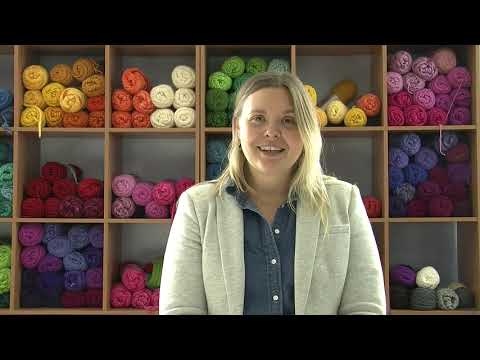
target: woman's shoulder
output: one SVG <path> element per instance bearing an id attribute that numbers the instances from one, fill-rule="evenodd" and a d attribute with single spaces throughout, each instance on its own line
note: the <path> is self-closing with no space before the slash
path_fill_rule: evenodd
<path id="1" fill-rule="evenodd" d="M 337 178 L 332 176 L 324 175 L 323 179 L 327 192 L 330 198 L 350 198 L 352 189 L 355 185 L 351 183 Z"/>
<path id="2" fill-rule="evenodd" d="M 198 183 L 192 186 L 185 191 L 186 195 L 190 198 L 195 202 L 209 200 L 214 198 L 216 194 L 216 179 L 211 181 L 206 181 Z"/>

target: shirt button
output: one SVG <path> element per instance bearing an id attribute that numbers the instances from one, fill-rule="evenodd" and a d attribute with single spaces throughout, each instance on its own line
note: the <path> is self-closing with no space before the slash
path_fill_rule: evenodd
<path id="1" fill-rule="evenodd" d="M 273 298 L 274 301 L 278 301 L 279 298 L 278 295 L 274 295 Z"/>
<path id="2" fill-rule="evenodd" d="M 271 262 L 271 264 L 274 264 L 272 265 L 276 264 L 277 260 L 276 262 L 276 259 L 272 259 Z"/>
<path id="3" fill-rule="evenodd" d="M 278 235 L 280 232 L 280 230 L 279 229 L 275 229 L 274 232 L 276 232 L 274 233 Z"/>

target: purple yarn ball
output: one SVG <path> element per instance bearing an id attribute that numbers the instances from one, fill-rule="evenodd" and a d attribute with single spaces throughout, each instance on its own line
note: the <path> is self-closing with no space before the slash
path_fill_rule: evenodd
<path id="1" fill-rule="evenodd" d="M 438 158 L 437 153 L 433 150 L 427 147 L 422 147 L 419 151 L 415 156 L 415 162 L 423 168 L 427 170 L 429 170 L 436 166 L 438 162 Z"/>
<path id="2" fill-rule="evenodd" d="M 472 123 L 471 113 L 469 109 L 465 107 L 455 106 L 451 111 L 448 118 L 448 124 L 453 125 L 467 125 Z"/>
<path id="3" fill-rule="evenodd" d="M 50 254 L 46 254 L 40 261 L 37 268 L 39 273 L 40 272 L 55 272 L 63 270 L 63 263 L 62 259 Z"/>
<path id="4" fill-rule="evenodd" d="M 391 268 L 390 275 L 390 279 L 392 283 L 402 285 L 407 287 L 412 288 L 416 286 L 416 273 L 410 266 L 404 265 L 397 265 Z"/>
<path id="5" fill-rule="evenodd" d="M 87 264 L 86 260 L 83 255 L 79 252 L 78 251 L 74 251 L 64 257 L 63 259 L 64 267 L 66 271 L 86 271 L 88 267 Z"/>
<path id="6" fill-rule="evenodd" d="M 470 185 L 472 172 L 470 163 L 449 163 L 447 166 L 447 170 L 449 182 L 456 184 L 465 184 Z"/>
<path id="7" fill-rule="evenodd" d="M 407 51 L 401 50 L 399 51 L 398 51 L 390 57 L 389 62 L 389 66 L 391 70 L 398 73 L 403 75 L 404 74 L 408 73 L 411 69 L 413 61 L 412 56 Z"/>
<path id="8" fill-rule="evenodd" d="M 408 166 L 403 169 L 405 180 L 415 186 L 420 183 L 426 181 L 428 178 L 428 173 L 426 169 L 416 163 L 410 163 Z"/>
<path id="9" fill-rule="evenodd" d="M 90 226 L 85 224 L 76 224 L 72 226 L 68 232 L 68 237 L 70 241 L 72 249 L 75 250 L 79 250 L 85 247 L 89 244 L 89 238 L 88 234 Z"/>
<path id="10" fill-rule="evenodd" d="M 449 94 L 438 94 L 435 99 L 435 106 L 440 108 L 444 110 L 446 112 L 448 112 L 450 108 L 452 103 L 452 99 Z"/>
<path id="11" fill-rule="evenodd" d="M 391 165 L 401 169 L 407 166 L 409 162 L 409 158 L 407 154 L 402 150 L 400 148 L 392 147 L 389 150 L 389 165 Z"/>
<path id="12" fill-rule="evenodd" d="M 457 134 L 454 132 L 448 131 L 446 131 L 442 133 L 442 149 L 441 149 L 444 154 L 446 154 L 449 150 L 457 145 L 459 141 Z M 440 137 L 438 134 L 435 138 L 434 147 L 438 154 L 441 154 L 440 149 Z"/>
<path id="13" fill-rule="evenodd" d="M 104 236 L 104 230 L 103 225 L 100 224 L 91 226 L 88 232 L 89 243 L 93 246 L 97 248 L 103 248 Z"/>
<path id="14" fill-rule="evenodd" d="M 92 289 L 98 289 L 102 288 L 103 282 L 103 272 L 102 268 L 98 267 L 96 268 L 92 268 L 87 270 L 86 275 L 86 284 L 87 288 Z"/>
<path id="15" fill-rule="evenodd" d="M 392 94 L 397 93 L 401 91 L 404 85 L 402 77 L 402 75 L 396 72 L 387 72 L 386 78 L 387 86 L 387 90 L 388 94 Z"/>
<path id="16" fill-rule="evenodd" d="M 438 74 L 438 70 L 435 64 L 431 58 L 425 57 L 419 57 L 413 62 L 412 67 L 412 71 L 422 79 L 426 81 L 430 81 L 435 78 Z"/>
<path id="17" fill-rule="evenodd" d="M 67 224 L 57 224 L 48 223 L 44 224 L 44 236 L 42 240 L 43 243 L 47 244 L 49 241 L 58 236 L 67 235 L 67 231 L 68 229 L 66 225 Z"/>
<path id="18" fill-rule="evenodd" d="M 459 88 L 455 90 L 454 90 L 450 93 L 450 97 L 454 100 L 454 104 L 458 106 L 466 107 L 470 107 L 472 98 L 470 90 L 467 88 Z"/>
<path id="19" fill-rule="evenodd" d="M 392 191 L 393 190 L 397 187 L 404 182 L 405 178 L 403 171 L 401 169 L 394 166 L 389 166 L 389 187 Z"/>
<path id="20" fill-rule="evenodd" d="M 101 267 L 103 263 L 103 252 L 101 248 L 97 248 L 91 245 L 86 248 L 82 250 L 82 254 L 84 257 L 86 261 L 88 268 L 92 268 Z"/>
<path id="21" fill-rule="evenodd" d="M 428 88 L 432 90 L 435 94 L 435 95 L 442 94 L 448 94 L 452 91 L 451 85 L 445 75 L 438 75 L 438 76 L 428 83 Z"/>
<path id="22" fill-rule="evenodd" d="M 459 66 L 457 66 L 448 72 L 447 77 L 448 80 L 454 89 L 460 87 L 468 88 L 471 87 L 472 82 L 470 73 L 467 68 Z"/>
<path id="23" fill-rule="evenodd" d="M 84 290 L 86 286 L 86 276 L 84 271 L 67 271 L 64 275 L 64 286 L 66 290 L 78 292 Z"/>
<path id="24" fill-rule="evenodd" d="M 72 249 L 71 244 L 67 236 L 58 236 L 50 240 L 47 244 L 47 249 L 49 253 L 57 257 L 62 258 L 71 252 L 72 252 Z"/>

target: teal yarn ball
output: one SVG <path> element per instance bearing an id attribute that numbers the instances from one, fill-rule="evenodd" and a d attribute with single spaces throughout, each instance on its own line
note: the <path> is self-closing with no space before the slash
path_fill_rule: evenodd
<path id="1" fill-rule="evenodd" d="M 233 84 L 233 89 L 236 93 L 240 88 L 249 78 L 253 77 L 254 74 L 252 73 L 245 73 L 240 76 L 234 79 Z"/>
<path id="2" fill-rule="evenodd" d="M 208 112 L 207 115 L 207 126 L 212 127 L 226 127 L 228 122 L 227 119 L 227 112 L 223 111 L 219 112 Z"/>
<path id="3" fill-rule="evenodd" d="M 12 201 L 13 193 L 13 183 L 10 181 L 6 181 L 4 182 L 0 182 L 0 198 L 4 199 L 5 200 Z"/>
<path id="4" fill-rule="evenodd" d="M 211 74 L 210 75 L 208 81 L 208 87 L 211 89 L 220 89 L 218 90 L 228 91 L 232 87 L 233 81 L 232 83 L 232 78 L 223 72 L 218 71 Z"/>
<path id="5" fill-rule="evenodd" d="M 246 68 L 246 72 L 249 73 L 254 74 L 266 71 L 268 66 L 266 61 L 262 58 L 258 57 L 252 57 L 247 63 Z"/>
<path id="6" fill-rule="evenodd" d="M 0 217 L 11 217 L 12 215 L 12 201 L 6 200 L 0 200 Z"/>
<path id="7" fill-rule="evenodd" d="M 227 157 L 227 146 L 224 140 L 222 139 L 210 139 L 207 143 L 207 150 L 206 148 L 207 156 L 207 162 L 210 163 L 222 163 Z"/>
<path id="8" fill-rule="evenodd" d="M 238 77 L 244 73 L 245 69 L 245 62 L 241 57 L 237 56 L 233 56 L 227 59 L 226 59 L 221 68 L 222 71 L 233 79 Z"/>
<path id="9" fill-rule="evenodd" d="M 9 154 L 10 150 L 9 146 L 5 143 L 0 143 L 0 162 L 3 162 L 8 161 L 9 157 L 10 157 Z"/>
<path id="10" fill-rule="evenodd" d="M 237 94 L 237 92 L 233 92 L 229 94 L 229 101 L 227 109 L 229 111 L 234 111 L 235 107 L 235 103 Z"/>
<path id="11" fill-rule="evenodd" d="M 216 89 L 208 89 L 206 96 L 206 106 L 208 111 L 219 112 L 224 111 L 227 109 L 229 101 L 229 96 L 227 92 L 222 90 Z"/>
<path id="12" fill-rule="evenodd" d="M 2 182 L 9 181 L 13 181 L 13 163 L 10 162 L 0 166 L 0 181 Z"/>
<path id="13" fill-rule="evenodd" d="M 289 62 L 283 59 L 277 58 L 271 60 L 268 66 L 267 71 L 270 72 L 289 72 L 290 70 L 290 66 Z"/>
<path id="14" fill-rule="evenodd" d="M 8 292 L 0 294 L 0 308 L 9 308 L 10 298 L 10 292 Z"/>

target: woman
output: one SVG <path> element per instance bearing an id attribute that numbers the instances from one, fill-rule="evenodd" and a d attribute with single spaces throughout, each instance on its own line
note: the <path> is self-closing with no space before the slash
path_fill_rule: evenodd
<path id="1" fill-rule="evenodd" d="M 261 73 L 250 78 L 239 91 L 232 121 L 232 140 L 228 155 L 228 166 L 217 180 L 196 185 L 181 195 L 165 253 L 160 293 L 160 314 L 386 314 L 386 308 L 382 269 L 373 233 L 358 188 L 354 185 L 323 175 L 320 163 L 322 140 L 314 109 L 300 79 L 288 73 Z"/>

